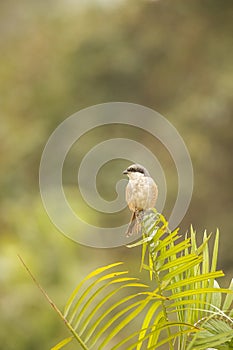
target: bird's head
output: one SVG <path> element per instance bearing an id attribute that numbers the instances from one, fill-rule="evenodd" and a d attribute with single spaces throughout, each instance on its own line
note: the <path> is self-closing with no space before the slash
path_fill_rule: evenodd
<path id="1" fill-rule="evenodd" d="M 134 179 L 138 178 L 142 176 L 150 176 L 150 175 L 146 168 L 139 164 L 131 164 L 127 169 L 123 171 L 123 174 L 127 175 L 129 178 L 130 179 Z"/>

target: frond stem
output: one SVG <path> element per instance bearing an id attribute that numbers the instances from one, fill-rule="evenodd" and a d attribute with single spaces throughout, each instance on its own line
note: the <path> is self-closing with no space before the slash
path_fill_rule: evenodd
<path id="1" fill-rule="evenodd" d="M 74 337 L 78 342 L 84 350 L 89 350 L 89 349 L 76 332 L 72 326 L 64 316 L 57 306 L 56 305 L 51 299 L 47 293 L 36 279 L 24 261 L 20 255 L 18 255 L 18 257 L 26 270 L 32 279 L 33 281 L 44 296 L 51 306 L 63 321 Z"/>
<path id="2" fill-rule="evenodd" d="M 158 294 L 159 294 L 163 297 L 163 291 L 161 285 L 161 281 L 159 276 L 159 272 L 157 270 L 156 265 L 156 261 L 155 257 L 153 253 L 153 248 L 151 244 L 149 244 L 149 253 L 151 257 L 153 263 L 153 267 L 156 284 L 157 284 L 159 292 Z M 169 321 L 166 307 L 165 302 L 165 298 L 163 298 L 162 297 L 161 302 L 164 318 L 166 321 L 167 322 Z M 174 350 L 174 347 L 171 340 L 169 340 L 169 350 Z M 168 337 L 171 337 L 171 331 L 169 327 L 168 326 L 167 331 Z"/>

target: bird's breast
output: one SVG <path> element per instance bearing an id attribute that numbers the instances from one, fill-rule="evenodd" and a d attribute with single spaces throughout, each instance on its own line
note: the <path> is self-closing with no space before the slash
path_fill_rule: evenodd
<path id="1" fill-rule="evenodd" d="M 130 209 L 130 210 L 135 211 L 135 209 L 141 210 L 145 210 L 154 207 L 157 197 L 157 187 L 155 183 L 152 178 L 148 177 L 143 177 L 136 180 L 129 180 L 129 182 L 126 189 L 126 200 Z"/>

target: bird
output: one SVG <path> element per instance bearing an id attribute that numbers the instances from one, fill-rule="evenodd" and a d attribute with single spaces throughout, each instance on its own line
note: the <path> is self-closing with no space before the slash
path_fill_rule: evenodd
<path id="1" fill-rule="evenodd" d="M 123 171 L 123 174 L 128 176 L 129 180 L 127 185 L 125 194 L 127 203 L 129 208 L 132 213 L 131 219 L 126 232 L 126 236 L 128 237 L 135 233 L 139 233 L 141 230 L 141 215 L 146 210 L 154 208 L 157 200 L 158 194 L 158 188 L 155 182 L 150 175 L 146 168 L 139 164 L 131 164 L 127 169 Z"/>

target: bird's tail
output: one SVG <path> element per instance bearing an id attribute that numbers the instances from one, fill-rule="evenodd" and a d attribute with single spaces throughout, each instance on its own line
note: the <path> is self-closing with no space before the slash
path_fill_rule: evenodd
<path id="1" fill-rule="evenodd" d="M 141 218 L 139 214 L 141 212 L 136 211 L 132 213 L 131 219 L 126 232 L 126 237 L 129 237 L 133 235 L 134 234 L 140 234 L 141 232 Z"/>

